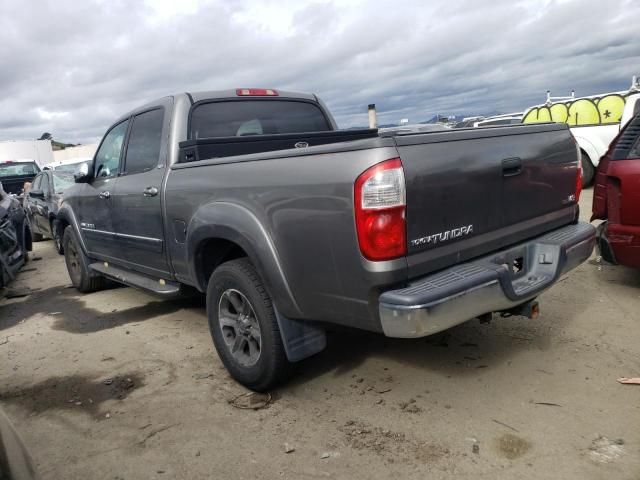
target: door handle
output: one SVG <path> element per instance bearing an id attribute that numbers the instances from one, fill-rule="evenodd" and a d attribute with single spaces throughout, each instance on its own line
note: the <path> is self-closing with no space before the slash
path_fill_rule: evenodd
<path id="1" fill-rule="evenodd" d="M 509 177 L 519 175 L 522 171 L 522 162 L 521 158 L 517 157 L 502 159 L 502 171 L 504 177 Z"/>
<path id="2" fill-rule="evenodd" d="M 108 191 L 103 191 L 99 193 L 99 197 L 103 199 L 107 199 L 110 198 L 110 192 Z"/>
<path id="3" fill-rule="evenodd" d="M 144 189 L 143 194 L 146 197 L 153 197 L 157 195 L 158 193 L 159 192 L 157 187 L 148 187 Z"/>

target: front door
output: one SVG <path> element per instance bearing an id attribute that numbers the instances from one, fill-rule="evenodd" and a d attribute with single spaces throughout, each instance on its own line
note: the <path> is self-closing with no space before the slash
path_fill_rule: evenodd
<path id="1" fill-rule="evenodd" d="M 116 186 L 124 142 L 129 124 L 129 119 L 117 124 L 108 131 L 100 145 L 94 159 L 94 177 L 89 183 L 85 184 L 77 200 L 76 215 L 86 247 L 91 257 L 107 260 L 117 258 L 117 243 L 115 239 L 112 221 L 112 211 L 113 201 L 111 197 Z"/>
<path id="2" fill-rule="evenodd" d="M 119 179 L 112 198 L 113 209 L 112 214 L 114 229 L 119 246 L 118 253 L 119 257 L 128 267 L 153 276 L 166 277 L 170 276 L 163 229 L 162 198 L 162 182 L 167 167 L 164 160 L 166 156 L 165 133 L 168 128 L 169 106 L 160 106 L 144 111 L 133 116 Z"/>
<path id="3" fill-rule="evenodd" d="M 40 219 L 39 221 L 40 211 L 39 198 L 31 195 L 32 191 L 40 192 L 44 174 L 45 173 L 40 173 L 34 178 L 29 191 L 26 195 L 27 199 L 25 202 L 25 208 L 30 218 L 31 228 L 35 233 L 42 234 L 40 227 Z"/>
<path id="4" fill-rule="evenodd" d="M 38 227 L 42 234 L 52 238 L 52 234 L 50 230 L 50 226 L 49 215 L 50 217 L 49 205 L 52 199 L 53 192 L 51 175 L 47 172 L 42 172 L 42 181 L 40 187 L 43 193 L 43 198 L 38 200 L 39 214 L 37 218 L 39 223 Z"/>

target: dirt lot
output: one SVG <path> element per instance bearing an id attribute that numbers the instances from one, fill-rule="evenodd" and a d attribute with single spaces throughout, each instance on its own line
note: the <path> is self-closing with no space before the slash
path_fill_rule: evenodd
<path id="1" fill-rule="evenodd" d="M 640 271 L 598 264 L 594 257 L 541 297 L 542 316 L 537 320 L 495 318 L 489 326 L 472 321 L 433 337 L 405 342 L 356 331 L 330 332 L 328 350 L 302 363 L 294 380 L 274 393 L 271 405 L 257 411 L 237 409 L 228 402 L 246 391 L 229 378 L 212 348 L 202 301 L 161 301 L 129 288 L 117 288 L 82 296 L 70 287 L 64 263 L 50 241 L 36 244 L 32 260 L 11 287 L 35 289 L 28 297 L 0 300 L 0 403 L 21 432 L 44 479 L 249 478 L 441 478 L 640 479 L 640 387 L 617 384 L 619 376 L 640 376 Z M 589 211 L 591 190 L 583 196 L 583 212 Z"/>

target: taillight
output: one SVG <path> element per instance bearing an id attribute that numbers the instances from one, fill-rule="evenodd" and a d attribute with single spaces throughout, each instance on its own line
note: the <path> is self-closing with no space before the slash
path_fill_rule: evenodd
<path id="1" fill-rule="evenodd" d="M 575 200 L 578 204 L 582 190 L 582 174 L 583 176 L 582 167 L 582 151 L 576 139 L 571 135 L 573 141 L 576 149 L 577 161 L 576 183 L 575 190 Z"/>
<path id="2" fill-rule="evenodd" d="M 236 89 L 236 95 L 239 96 L 277 96 L 279 95 L 277 91 L 273 89 L 267 89 L 245 88 L 240 89 Z"/>
<path id="3" fill-rule="evenodd" d="M 582 165 L 581 159 L 579 159 L 578 164 L 578 166 L 576 176 L 576 186 L 575 191 L 576 203 L 579 202 L 582 190 L 582 182 L 583 178 Z"/>
<path id="4" fill-rule="evenodd" d="M 400 159 L 394 158 L 375 165 L 364 172 L 356 179 L 354 194 L 356 229 L 361 253 L 367 259 L 376 261 L 392 259 L 406 255 L 406 223 L 405 218 L 406 202 L 404 173 Z"/>

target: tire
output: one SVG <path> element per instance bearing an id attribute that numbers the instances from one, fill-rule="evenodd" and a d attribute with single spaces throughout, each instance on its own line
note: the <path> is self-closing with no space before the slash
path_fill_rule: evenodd
<path id="1" fill-rule="evenodd" d="M 80 247 L 75 234 L 71 226 L 67 226 L 64 233 L 62 242 L 65 254 L 65 261 L 71 282 L 76 289 L 84 294 L 103 289 L 105 285 L 105 278 L 93 272 L 89 268 L 89 263 L 88 259 Z"/>
<path id="2" fill-rule="evenodd" d="M 207 313 L 212 339 L 220 359 L 234 379 L 251 390 L 264 391 L 271 389 L 289 377 L 292 367 L 286 356 L 272 301 L 252 263 L 245 257 L 221 264 L 211 275 L 207 290 Z"/>
<path id="3" fill-rule="evenodd" d="M 582 176 L 582 187 L 585 188 L 590 186 L 593 181 L 595 173 L 595 168 L 592 163 L 589 157 L 583 152 L 581 154 Z"/>
<path id="4" fill-rule="evenodd" d="M 55 219 L 51 221 L 51 228 L 52 236 L 54 243 L 56 249 L 59 254 L 64 254 L 64 250 L 62 242 L 62 238 L 60 230 L 60 226 L 59 221 Z"/>
<path id="5" fill-rule="evenodd" d="M 29 226 L 27 225 L 27 221 L 26 217 L 24 218 L 21 237 L 20 242 L 21 247 L 23 251 L 24 259 L 25 266 L 29 260 L 29 252 L 33 246 L 29 243 L 32 241 L 31 232 Z"/>

